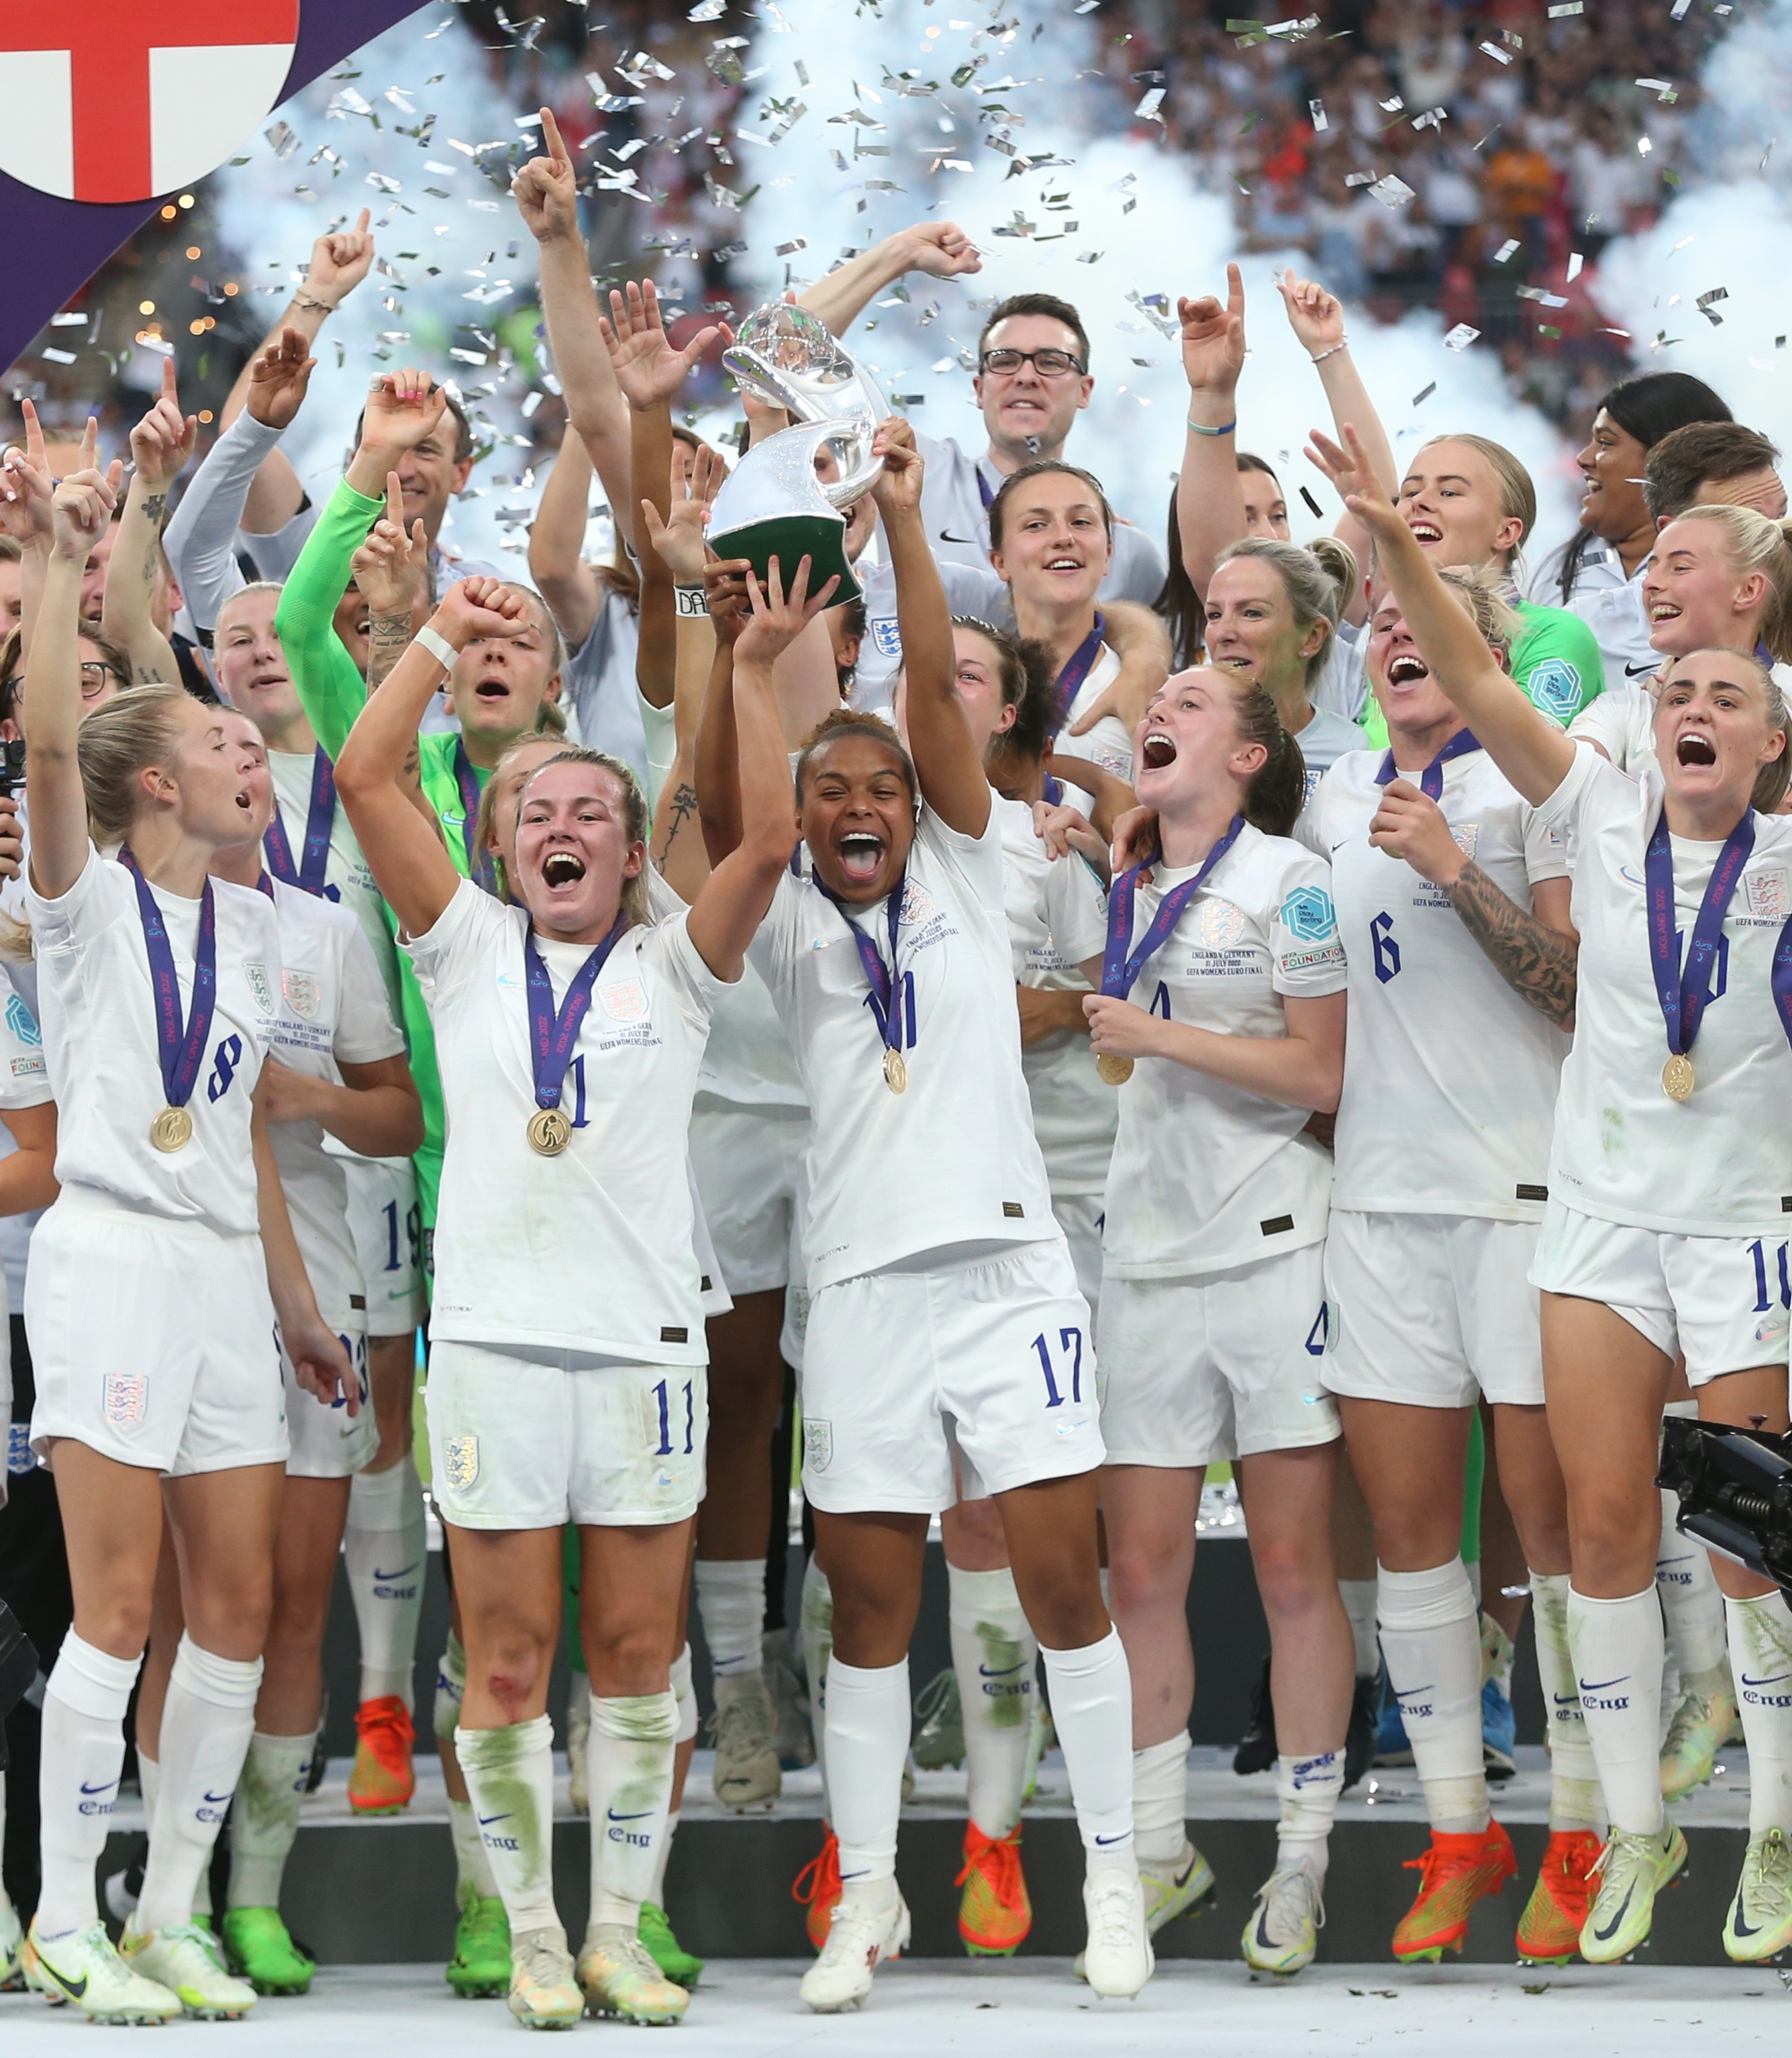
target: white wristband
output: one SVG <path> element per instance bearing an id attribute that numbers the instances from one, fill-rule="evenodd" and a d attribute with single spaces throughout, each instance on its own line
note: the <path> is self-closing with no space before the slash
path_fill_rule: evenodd
<path id="1" fill-rule="evenodd" d="M 707 618 L 706 589 L 701 585 L 675 585 L 676 610 L 677 618 Z"/>
<path id="2" fill-rule="evenodd" d="M 417 631 L 413 640 L 425 650 L 444 670 L 452 671 L 459 654 L 450 642 L 427 624 Z"/>

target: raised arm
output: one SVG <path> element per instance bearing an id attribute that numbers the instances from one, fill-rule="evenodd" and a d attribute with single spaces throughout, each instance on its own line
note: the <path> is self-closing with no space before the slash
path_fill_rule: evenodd
<path id="1" fill-rule="evenodd" d="M 540 111 L 546 153 L 526 161 L 513 181 L 512 193 L 523 220 L 538 243 L 542 307 L 554 366 L 567 406 L 570 425 L 582 440 L 621 533 L 634 541 L 633 496 L 630 480 L 629 438 L 624 406 L 601 335 L 598 307 L 589 270 L 589 257 L 579 224 L 575 170 L 550 109 Z"/>
<path id="2" fill-rule="evenodd" d="M 1182 360 L 1190 390 L 1184 453 L 1177 485 L 1177 513 L 1184 568 L 1198 595 L 1203 599 L 1220 551 L 1246 534 L 1247 514 L 1236 463 L 1237 388 L 1246 355 L 1244 293 L 1239 267 L 1227 264 L 1228 296 L 1224 305 L 1213 296 L 1178 300 Z"/>
<path id="3" fill-rule="evenodd" d="M 367 693 L 376 692 L 410 645 L 417 614 L 427 594 L 427 544 L 421 519 L 415 522 L 407 534 L 403 521 L 402 490 L 397 472 L 387 475 L 385 511 L 350 559 L 354 583 L 368 608 Z M 416 797 L 425 808 L 419 785 Z"/>
<path id="4" fill-rule="evenodd" d="M 300 339 L 302 357 L 316 340 L 330 313 L 364 280 L 375 257 L 369 210 L 363 209 L 354 228 L 332 232 L 316 240 L 305 277 L 254 358 L 239 375 L 220 413 L 221 428 L 228 429 L 245 407 L 254 412 L 252 391 L 258 366 L 268 349 L 292 334 Z M 249 487 L 240 525 L 248 534 L 269 534 L 279 530 L 297 514 L 304 502 L 304 489 L 289 461 L 276 447 L 268 451 Z"/>
<path id="5" fill-rule="evenodd" d="M 698 736 L 716 651 L 716 633 L 706 609 L 700 615 L 680 612 L 676 619 L 672 681 L 676 755 L 662 790 L 663 805 L 656 812 L 650 856 L 663 876 L 688 904 L 692 901 L 710 868 L 696 818 L 696 756 Z M 703 535 L 708 511 L 726 471 L 719 455 L 705 445 L 696 453 L 689 479 L 673 500 L 670 521 L 662 522 L 650 500 L 643 500 L 640 514 L 649 538 L 649 553 L 666 565 L 676 589 L 703 588 L 706 554 Z M 654 699 L 645 679 L 639 690 L 651 703 Z"/>
<path id="6" fill-rule="evenodd" d="M 832 578 L 812 600 L 808 594 L 809 559 L 800 563 L 787 596 L 775 558 L 769 567 L 769 588 L 763 590 L 749 574 L 748 587 L 752 616 L 735 646 L 732 682 L 741 835 L 734 848 L 715 865 L 697 892 L 688 920 L 691 940 L 715 975 L 729 982 L 739 976 L 745 952 L 770 904 L 778 880 L 789 863 L 794 832 L 795 808 L 774 677 L 775 658 L 828 602 L 836 582 Z"/>
<path id="7" fill-rule="evenodd" d="M 1434 680 L 1463 717 L 1500 769 L 1524 799 L 1536 806 L 1554 793 L 1573 764 L 1576 748 L 1564 731 L 1535 708 L 1521 688 L 1503 669 L 1469 618 L 1430 564 L 1374 474 L 1366 448 L 1352 424 L 1343 427 L 1344 449 L 1315 430 L 1307 453 L 1374 538 L 1380 563 Z"/>
<path id="8" fill-rule="evenodd" d="M 1347 421 L 1356 426 L 1377 479 L 1391 500 L 1398 498 L 1399 473 L 1386 431 L 1349 350 L 1342 303 L 1316 281 L 1299 280 L 1291 270 L 1275 280 L 1292 329 L 1315 366 L 1339 435 Z M 1362 523 L 1346 511 L 1333 532 L 1353 550 L 1360 562 L 1366 562 L 1370 535 Z M 1367 609 L 1366 594 L 1361 590 L 1351 596 L 1345 618 L 1353 624 L 1361 622 Z"/>
<path id="9" fill-rule="evenodd" d="M 529 533 L 528 561 L 531 578 L 553 613 L 569 650 L 577 650 L 590 635 L 602 602 L 602 588 L 596 572 L 582 557 L 588 522 L 589 487 L 594 472 L 586 445 L 569 422 L 543 488 Z M 622 534 L 623 515 L 612 506 L 613 517 Z"/>
<path id="10" fill-rule="evenodd" d="M 181 415 L 173 356 L 164 360 L 161 391 L 129 437 L 134 467 L 106 575 L 101 615 L 102 633 L 126 650 L 131 661 L 133 684 L 179 681 L 180 674 L 172 649 L 152 618 L 152 602 L 161 570 L 162 529 L 171 486 L 193 455 L 197 437 L 197 416 Z"/>
<path id="11" fill-rule="evenodd" d="M 39 419 L 32 400 L 25 398 L 20 405 L 25 427 L 25 444 L 8 449 L 0 463 L 0 528 L 19 543 L 21 551 L 22 646 L 27 656 L 30 649 L 53 539 L 52 502 L 55 488 Z"/>
<path id="12" fill-rule="evenodd" d="M 53 505 L 54 531 L 37 633 L 26 664 L 24 693 L 18 705 L 28 747 L 32 827 L 30 868 L 32 884 L 41 895 L 55 900 L 68 892 L 80 876 L 91 849 L 86 802 L 77 756 L 81 710 L 78 637 L 80 592 L 87 557 L 111 520 L 123 470 L 117 460 L 103 475 L 96 467 L 97 423 L 90 417 L 80 447 L 81 465 L 55 491 Z"/>
<path id="13" fill-rule="evenodd" d="M 950 611 L 920 513 L 924 467 L 909 424 L 893 417 L 880 426 L 874 446 L 885 462 L 874 487 L 896 586 L 899 630 L 903 653 L 908 737 L 923 797 L 949 828 L 980 838 L 989 820 L 991 789 L 956 687 L 956 661 Z"/>
<path id="14" fill-rule="evenodd" d="M 439 604 L 423 633 L 446 643 L 452 656 L 447 664 L 420 638 L 412 642 L 382 686 L 363 708 L 336 762 L 337 789 L 377 884 L 407 935 L 422 936 L 435 925 L 457 890 L 461 877 L 437 833 L 411 801 L 419 723 L 455 655 L 477 637 L 510 637 L 519 634 L 530 618 L 523 594 L 488 578 L 475 578 L 457 582 Z"/>
<path id="15" fill-rule="evenodd" d="M 873 248 L 841 264 L 801 292 L 797 303 L 820 318 L 836 337 L 843 336 L 877 294 L 912 270 L 944 280 L 974 273 L 981 268 L 981 254 L 964 231 L 952 222 L 920 222 L 896 233 Z"/>

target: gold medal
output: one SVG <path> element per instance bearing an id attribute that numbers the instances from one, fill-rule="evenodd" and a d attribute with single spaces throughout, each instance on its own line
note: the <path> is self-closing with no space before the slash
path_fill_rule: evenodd
<path id="1" fill-rule="evenodd" d="M 1673 1055 L 1669 1057 L 1664 1067 L 1662 1076 L 1663 1087 L 1667 1096 L 1675 1102 L 1684 1102 L 1691 1098 L 1695 1090 L 1695 1075 L 1691 1059 L 1683 1055 Z"/>
<path id="2" fill-rule="evenodd" d="M 907 1091 L 908 1075 L 905 1060 L 900 1051 L 892 1047 L 886 1047 L 884 1062 L 884 1073 L 887 1086 L 892 1094 L 900 1095 Z"/>
<path id="3" fill-rule="evenodd" d="M 533 1150 L 545 1156 L 557 1156 L 565 1152 L 572 1139 L 573 1125 L 563 1110 L 557 1106 L 539 1110 L 530 1118 L 526 1130 L 527 1139 Z"/>
<path id="4" fill-rule="evenodd" d="M 1099 1076 L 1103 1083 L 1116 1087 L 1126 1083 L 1134 1071 L 1134 1061 L 1127 1057 L 1105 1054 L 1097 1057 L 1096 1066 Z"/>
<path id="5" fill-rule="evenodd" d="M 149 1137 L 153 1147 L 165 1154 L 172 1154 L 184 1149 L 192 1138 L 193 1126 L 192 1117 L 187 1108 L 169 1106 L 159 1111 L 150 1125 Z"/>

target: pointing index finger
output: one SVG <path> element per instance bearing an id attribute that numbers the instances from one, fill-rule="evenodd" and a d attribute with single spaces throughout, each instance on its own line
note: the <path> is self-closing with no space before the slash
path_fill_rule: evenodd
<path id="1" fill-rule="evenodd" d="M 569 165 L 570 161 L 554 115 L 550 108 L 544 106 L 539 110 L 544 138 L 547 146 L 547 153 L 556 169 L 565 165 Z"/>

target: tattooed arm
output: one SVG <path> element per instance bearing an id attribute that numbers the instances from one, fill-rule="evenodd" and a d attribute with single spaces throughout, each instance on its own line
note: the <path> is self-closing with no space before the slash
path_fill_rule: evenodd
<path id="1" fill-rule="evenodd" d="M 128 652 L 133 685 L 180 681 L 181 675 L 165 633 L 154 622 L 155 603 L 162 577 L 161 530 L 167 511 L 169 488 L 193 455 L 197 433 L 197 417 L 181 415 L 172 358 L 165 361 L 162 391 L 130 438 L 135 468 L 109 562 L 102 605 L 101 633 Z"/>
<path id="2" fill-rule="evenodd" d="M 1565 878 L 1539 881 L 1533 887 L 1534 912 L 1521 910 L 1458 846 L 1440 807 L 1402 777 L 1388 785 L 1370 830 L 1372 844 L 1407 861 L 1417 872 L 1442 889 L 1480 948 L 1508 985 L 1555 1027 L 1572 1034 L 1577 985 L 1578 938 L 1570 922 L 1570 883 Z"/>

